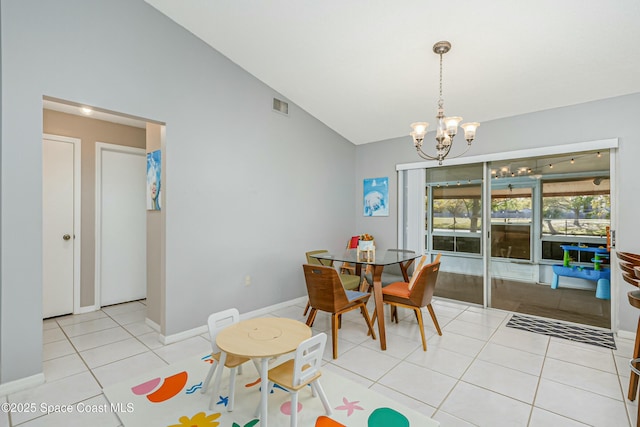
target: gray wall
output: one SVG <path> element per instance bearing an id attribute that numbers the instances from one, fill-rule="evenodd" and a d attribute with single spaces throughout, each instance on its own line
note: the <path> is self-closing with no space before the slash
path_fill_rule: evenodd
<path id="1" fill-rule="evenodd" d="M 640 156 L 640 134 L 637 130 L 637 123 L 640 116 L 640 93 L 582 104 L 491 121 L 481 125 L 474 145 L 466 155 L 470 156 L 551 146 L 613 138 L 619 138 L 620 145 L 617 168 L 618 180 L 618 200 L 617 249 L 640 253 L 640 229 L 637 224 L 640 202 L 633 196 L 637 194 L 638 162 Z M 389 176 L 392 205 L 390 217 L 366 218 L 362 216 L 361 207 L 356 216 L 356 228 L 373 234 L 383 247 L 393 245 L 397 240 L 397 212 L 394 204 L 397 199 L 397 177 L 394 165 L 422 161 L 415 152 L 409 135 L 399 138 L 357 146 L 357 194 L 362 194 L 362 179 L 375 176 Z M 626 293 L 634 288 L 615 277 L 618 282 L 619 326 L 621 330 L 635 332 L 638 312 L 628 305 Z"/>
<path id="2" fill-rule="evenodd" d="M 2 64 L 2 148 L 0 318 L 0 384 L 33 375 L 42 371 L 42 200 L 42 97 L 46 95 L 166 123 L 165 237 L 166 241 L 166 326 L 162 332 L 169 335 L 206 324 L 207 314 L 233 305 L 244 312 L 305 295 L 301 266 L 305 251 L 319 247 L 341 247 L 354 230 L 353 200 L 355 192 L 355 146 L 291 103 L 289 118 L 271 111 L 272 97 L 278 94 L 140 0 L 58 0 L 4 0 L 0 3 Z M 244 276 L 252 275 L 252 285 L 244 286 Z"/>
<path id="3" fill-rule="evenodd" d="M 2 7 L 0 7 L 0 76 L 3 74 L 2 59 L 2 42 L 3 38 L 2 33 Z M 0 102 L 0 166 L 2 163 L 2 136 L 3 122 L 2 118 L 4 117 L 2 113 L 3 109 L 3 102 Z M 2 204 L 3 206 L 2 197 L 2 173 L 0 173 L 0 242 L 2 242 L 2 227 L 1 222 L 3 217 L 2 212 Z M 2 244 L 0 244 L 0 310 L 2 306 L 2 271 L 3 257 Z M 0 313 L 0 348 L 3 342 L 2 325 L 3 324 L 1 312 Z M 0 350 L 0 384 L 2 381 L 2 353 Z M 2 89 L 3 85 L 2 78 L 0 77 L 0 99 L 3 99 L 3 93 Z"/>

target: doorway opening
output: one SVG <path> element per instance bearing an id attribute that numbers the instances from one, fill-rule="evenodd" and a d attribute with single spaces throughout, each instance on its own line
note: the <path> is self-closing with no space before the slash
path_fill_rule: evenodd
<path id="1" fill-rule="evenodd" d="M 70 268 L 61 272 L 57 278 L 47 273 L 43 285 L 43 302 L 45 307 L 52 301 L 51 294 L 64 295 L 65 302 L 55 309 L 43 311 L 43 318 L 74 313 L 78 314 L 97 310 L 103 305 L 148 297 L 146 272 L 150 269 L 161 272 L 162 260 L 156 257 L 150 260 L 146 253 L 147 243 L 146 178 L 146 151 L 163 149 L 161 141 L 155 137 L 150 148 L 148 133 L 164 135 L 164 124 L 157 122 L 49 97 L 43 97 L 43 129 L 47 137 L 61 140 L 72 139 L 76 141 L 76 171 L 71 174 L 77 181 L 61 185 L 75 194 L 63 203 L 58 199 L 57 204 L 66 206 L 72 224 L 48 233 L 57 236 L 50 251 L 44 241 L 43 268 L 47 272 L 47 263 L 51 264 L 51 254 L 60 249 L 64 243 L 72 244 L 73 261 Z M 128 259 L 135 259 L 135 266 L 122 264 L 122 258 L 110 257 L 106 271 L 104 265 L 102 240 L 98 238 L 105 224 L 101 219 L 104 213 L 109 214 L 125 208 L 134 210 L 139 220 L 129 232 L 120 230 L 110 243 L 111 253 L 118 252 L 118 248 L 131 247 L 130 240 L 135 233 L 136 245 L 142 252 Z M 123 275 L 133 267 L 139 273 L 128 275 L 135 278 L 138 291 L 128 296 L 129 286 L 125 287 L 124 298 L 110 297 L 102 301 L 104 285 L 96 287 L 105 277 L 101 273 L 118 271 Z M 68 167 L 63 165 L 49 167 L 43 143 L 43 189 L 43 203 L 53 194 L 48 186 L 55 174 L 69 175 Z M 43 232 L 54 227 L 51 215 L 47 213 L 45 205 L 43 215 Z M 137 188 L 136 195 L 128 199 L 120 193 L 124 187 L 128 189 Z M 108 141 L 110 149 L 105 160 L 96 154 L 105 147 L 103 141 Z M 97 205 L 96 197 L 109 191 L 109 200 Z M 107 167 L 111 182 L 104 182 L 101 166 Z M 64 294 L 51 287 L 52 278 L 58 281 L 59 289 L 65 288 Z M 164 227 L 164 222 L 154 221 L 154 227 Z M 136 152 L 135 156 L 120 156 L 124 153 Z M 68 304 L 68 294 L 72 297 L 73 305 Z M 120 201 L 111 203 L 114 197 L 120 197 Z M 110 213 L 104 210 L 105 206 L 111 208 Z M 161 313 L 159 307 L 152 312 Z M 154 295 L 161 293 L 154 288 Z M 154 234 L 163 236 L 159 230 Z M 154 283 L 158 289 L 162 284 Z M 159 300 L 152 297 L 154 304 Z M 159 314 L 156 323 L 160 324 Z"/>

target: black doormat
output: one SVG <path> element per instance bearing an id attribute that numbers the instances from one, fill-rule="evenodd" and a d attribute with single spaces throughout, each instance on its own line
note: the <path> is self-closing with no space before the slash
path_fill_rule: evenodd
<path id="1" fill-rule="evenodd" d="M 518 315 L 513 315 L 506 326 L 514 328 L 578 342 L 616 350 L 616 346 L 613 333 L 607 332 L 592 328 L 567 324 L 565 323 Z"/>

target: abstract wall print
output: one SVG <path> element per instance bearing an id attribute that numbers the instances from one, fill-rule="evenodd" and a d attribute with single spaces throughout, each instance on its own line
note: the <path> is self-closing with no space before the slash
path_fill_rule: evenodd
<path id="1" fill-rule="evenodd" d="M 388 188 L 388 177 L 381 177 L 379 178 L 374 178 L 364 179 L 363 185 L 364 201 L 363 199 L 364 216 L 388 216 L 389 212 L 388 199 L 389 195 Z"/>
<path id="2" fill-rule="evenodd" d="M 161 210 L 160 202 L 161 186 L 161 149 L 153 152 L 147 153 L 147 210 Z"/>

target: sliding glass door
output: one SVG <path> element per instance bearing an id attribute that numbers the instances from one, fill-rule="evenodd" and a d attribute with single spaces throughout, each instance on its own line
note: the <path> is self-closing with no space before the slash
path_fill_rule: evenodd
<path id="1" fill-rule="evenodd" d="M 509 159 L 483 163 L 427 168 L 424 175 L 424 251 L 432 256 L 442 254 L 441 268 L 435 296 L 512 311 L 609 328 L 611 324 L 610 300 L 596 297 L 595 282 L 584 278 L 560 277 L 558 287 L 550 286 L 554 280 L 554 265 L 562 265 L 566 258 L 580 272 L 594 267 L 591 257 L 586 252 L 570 251 L 565 254 L 564 246 L 606 246 L 606 233 L 611 217 L 609 150 L 579 152 L 559 155 Z M 605 269 L 610 261 L 605 259 Z"/>
<path id="2" fill-rule="evenodd" d="M 490 285 L 488 306 L 518 312 L 524 300 L 523 296 L 530 285 L 538 282 L 539 267 L 536 263 L 536 252 L 535 237 L 538 233 L 538 223 L 534 219 L 539 217 L 539 205 L 537 201 L 539 182 L 526 171 L 530 170 L 525 161 L 509 160 L 508 162 L 490 163 L 491 177 L 490 189 L 491 193 L 490 210 L 491 214 L 490 251 L 489 261 L 491 266 L 488 270 Z"/>
<path id="3" fill-rule="evenodd" d="M 426 198 L 425 209 L 426 214 L 425 229 L 425 246 L 433 254 L 439 253 L 443 254 L 440 273 L 435 295 L 447 298 L 479 304 L 483 304 L 482 251 L 481 253 L 484 224 L 482 216 L 482 187 L 483 165 L 442 167 L 427 170 Z"/>

